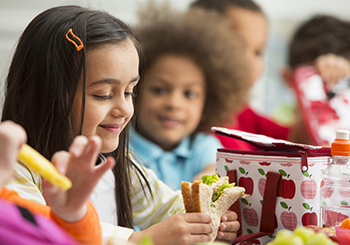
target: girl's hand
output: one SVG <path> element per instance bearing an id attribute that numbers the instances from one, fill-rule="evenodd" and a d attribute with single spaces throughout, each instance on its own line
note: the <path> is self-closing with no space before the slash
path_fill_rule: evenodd
<path id="1" fill-rule="evenodd" d="M 137 244 L 139 243 L 143 236 L 150 236 L 154 244 L 155 245 L 177 245 L 179 244 L 184 245 L 195 244 L 203 242 L 207 242 L 211 240 L 211 236 L 210 235 L 213 231 L 213 227 L 210 225 L 211 221 L 211 217 L 205 214 L 201 213 L 189 213 L 185 214 L 180 214 L 172 216 L 162 222 L 158 223 L 143 231 L 133 233 L 129 240 Z"/>
<path id="2" fill-rule="evenodd" d="M 66 174 L 68 178 L 72 181 L 72 188 L 67 191 L 63 191 L 57 187 L 52 185 L 47 181 L 43 180 L 44 196 L 48 204 L 56 215 L 62 219 L 69 222 L 74 222 L 83 218 L 86 213 L 86 203 L 95 187 L 100 179 L 106 171 L 114 166 L 115 162 L 114 158 L 108 157 L 106 162 L 97 166 L 95 166 L 102 144 L 101 139 L 97 136 L 93 136 L 89 139 L 84 136 L 77 136 L 74 140 L 68 152 L 62 151 L 54 154 L 51 161 L 61 173 Z"/>
<path id="3" fill-rule="evenodd" d="M 223 242 L 231 244 L 236 239 L 237 235 L 236 233 L 240 227 L 240 225 L 238 221 L 237 220 L 237 215 L 235 212 L 231 211 L 227 211 L 226 214 L 223 215 L 221 219 L 222 222 L 221 222 L 218 234 L 216 240 L 217 241 Z"/>
<path id="4" fill-rule="evenodd" d="M 17 160 L 18 153 L 24 143 L 26 143 L 27 137 L 25 130 L 19 125 L 11 121 L 5 121 L 0 124 L 0 187 L 4 185 L 11 177 L 13 173 L 15 164 Z"/>

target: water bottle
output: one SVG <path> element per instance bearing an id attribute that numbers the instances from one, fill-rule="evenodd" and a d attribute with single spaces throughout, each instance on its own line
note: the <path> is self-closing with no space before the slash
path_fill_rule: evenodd
<path id="1" fill-rule="evenodd" d="M 321 226 L 326 227 L 333 228 L 340 225 L 342 221 L 350 216 L 350 151 L 349 130 L 336 130 L 336 138 L 331 145 L 331 163 L 322 171 L 321 194 Z"/>

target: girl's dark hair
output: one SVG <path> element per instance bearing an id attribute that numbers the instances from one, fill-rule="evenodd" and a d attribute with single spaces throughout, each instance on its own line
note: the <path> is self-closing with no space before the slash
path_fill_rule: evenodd
<path id="1" fill-rule="evenodd" d="M 342 20 L 333 16 L 325 15 L 316 15 L 302 23 L 297 29 L 290 42 L 288 53 L 288 63 L 290 67 L 302 64 L 312 64 L 317 57 L 324 54 L 331 53 L 342 56 L 350 60 L 350 22 Z"/>
<path id="2" fill-rule="evenodd" d="M 72 106 L 78 85 L 82 78 L 84 82 L 83 97 L 82 119 L 84 114 L 86 79 L 86 52 L 107 44 L 119 44 L 130 38 L 139 50 L 138 43 L 129 27 L 122 21 L 104 12 L 91 10 L 77 6 L 61 6 L 46 10 L 34 18 L 24 31 L 20 38 L 12 60 L 6 82 L 5 100 L 2 115 L 2 121 L 11 120 L 23 126 L 28 136 L 28 144 L 35 148 L 49 160 L 56 151 L 68 149 L 74 138 L 72 119 Z M 118 225 L 133 228 L 131 201 L 129 195 L 130 183 L 129 173 L 131 166 L 135 168 L 145 180 L 148 187 L 150 187 L 144 176 L 133 164 L 128 157 L 128 127 L 121 133 L 119 147 L 113 152 L 108 154 L 115 157 L 117 163 L 113 169 L 115 180 L 115 191 L 117 207 Z M 80 38 L 85 47 L 80 51 L 64 37 L 71 27 L 73 33 Z"/>
<path id="3" fill-rule="evenodd" d="M 190 7 L 197 7 L 209 10 L 213 10 L 218 12 L 222 14 L 225 14 L 228 9 L 234 7 L 240 8 L 252 11 L 254 12 L 263 13 L 262 9 L 258 4 L 251 0 L 196 0 L 191 3 Z"/>

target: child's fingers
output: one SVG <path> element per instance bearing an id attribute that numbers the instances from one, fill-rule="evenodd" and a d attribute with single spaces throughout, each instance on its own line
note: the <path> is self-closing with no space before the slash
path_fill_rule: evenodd
<path id="1" fill-rule="evenodd" d="M 225 232 L 219 231 L 217 237 L 216 241 L 221 242 L 226 242 L 227 244 L 228 240 L 230 245 L 236 238 L 237 236 L 237 233 L 233 232 Z"/>
<path id="2" fill-rule="evenodd" d="M 236 221 L 238 217 L 236 213 L 232 211 L 228 211 L 221 217 L 221 221 L 224 222 Z"/>
<path id="3" fill-rule="evenodd" d="M 224 222 L 220 224 L 219 230 L 223 232 L 236 232 L 238 231 L 240 227 L 240 223 L 237 221 L 232 221 L 228 222 Z"/>
<path id="4" fill-rule="evenodd" d="M 11 121 L 5 121 L 1 123 L 0 128 L 1 148 L 3 149 L 7 149 L 6 151 L 10 150 L 10 152 L 12 152 L 17 153 L 26 142 L 27 140 L 27 136 L 25 130 L 19 125 Z"/>
<path id="5" fill-rule="evenodd" d="M 68 166 L 68 164 L 70 159 L 70 155 L 68 152 L 64 151 L 59 151 L 54 154 L 51 159 L 51 162 L 61 174 L 66 174 Z"/>
<path id="6" fill-rule="evenodd" d="M 104 164 L 98 164 L 100 165 L 96 166 L 95 171 L 96 177 L 100 178 L 100 177 L 104 175 L 105 172 L 114 167 L 115 163 L 115 159 L 113 157 L 109 156 L 108 158 L 107 156 L 106 162 L 102 163 Z"/>
<path id="7" fill-rule="evenodd" d="M 69 149 L 69 151 L 72 155 L 72 156 L 76 157 L 80 157 L 83 153 L 84 152 L 87 145 L 88 145 L 89 141 L 85 136 L 76 136 L 74 140 Z"/>
<path id="8" fill-rule="evenodd" d="M 77 158 L 81 158 L 85 159 L 85 161 L 90 163 L 90 165 L 86 164 L 86 166 L 94 166 L 97 158 L 102 146 L 102 140 L 97 136 L 93 136 L 89 138 L 89 139 L 84 136 L 77 136 L 71 146 L 69 150 L 73 157 Z"/>
<path id="9" fill-rule="evenodd" d="M 97 157 L 98 159 L 98 153 L 99 155 L 102 145 L 102 140 L 97 136 L 93 136 L 88 139 L 88 143 L 85 148 L 84 151 L 81 156 L 83 158 L 87 161 L 85 162 L 90 162 L 91 165 L 89 166 L 95 166 L 96 162 Z"/>
<path id="10" fill-rule="evenodd" d="M 48 181 L 44 179 L 43 180 L 42 184 L 43 188 L 45 198 L 46 197 L 49 195 L 50 197 L 56 195 L 58 192 L 63 191 L 58 187 L 53 185 Z"/>
<path id="11" fill-rule="evenodd" d="M 194 224 L 189 224 L 187 231 L 192 234 L 207 234 L 209 235 L 214 232 L 214 228 L 209 224 L 198 223 L 200 224 L 192 223 Z"/>
<path id="12" fill-rule="evenodd" d="M 185 221 L 188 223 L 206 223 L 208 224 L 212 222 L 212 218 L 208 215 L 203 213 L 188 213 L 183 215 L 185 215 Z"/>

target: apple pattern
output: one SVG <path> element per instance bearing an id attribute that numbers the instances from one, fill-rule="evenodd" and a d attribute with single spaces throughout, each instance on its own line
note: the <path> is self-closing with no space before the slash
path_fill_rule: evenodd
<path id="1" fill-rule="evenodd" d="M 271 162 L 270 162 L 262 161 L 264 162 L 259 162 L 259 165 L 263 166 L 267 166 L 271 165 Z"/>
<path id="2" fill-rule="evenodd" d="M 245 193 L 251 195 L 253 195 L 254 186 L 254 182 L 253 182 L 252 178 L 248 177 L 240 177 L 239 180 L 239 186 L 244 187 L 245 189 Z M 239 166 L 239 171 L 245 176 L 246 176 L 250 173 L 244 170 L 244 168 L 240 167 Z"/>
<path id="3" fill-rule="evenodd" d="M 308 203 L 303 203 L 302 206 L 307 210 L 311 212 L 304 213 L 302 217 L 302 222 L 303 226 L 309 225 L 313 225 L 317 226 L 318 224 L 318 218 L 316 213 L 311 211 L 313 210 L 313 207 L 310 207 Z"/>
<path id="4" fill-rule="evenodd" d="M 345 198 L 349 198 L 350 196 L 350 190 L 346 188 L 342 189 L 339 189 L 338 192 L 341 196 Z"/>
<path id="5" fill-rule="evenodd" d="M 246 223 L 250 226 L 257 227 L 259 223 L 259 218 L 257 213 L 254 208 L 250 208 L 251 204 L 244 198 L 241 199 L 241 200 L 244 205 L 249 206 L 244 208 L 243 209 L 243 216 Z"/>
<path id="6" fill-rule="evenodd" d="M 306 199 L 313 199 L 316 197 L 317 189 L 317 184 L 315 180 L 310 178 L 313 176 L 311 175 L 307 171 L 303 172 L 302 170 L 302 173 L 304 176 L 309 178 L 310 179 L 303 180 L 300 186 L 301 195 Z"/>
<path id="7" fill-rule="evenodd" d="M 281 163 L 279 164 L 283 167 L 291 167 L 294 165 L 291 163 Z"/>
<path id="8" fill-rule="evenodd" d="M 310 180 L 306 180 L 302 181 L 301 185 L 300 186 L 301 195 L 306 199 L 314 199 L 316 196 L 317 188 L 317 184 L 315 180 L 311 179 Z"/>
<path id="9" fill-rule="evenodd" d="M 286 179 L 282 178 L 282 185 L 283 189 L 282 193 L 282 197 L 286 199 L 293 199 L 295 195 L 295 192 L 296 186 L 293 180 L 289 179 L 290 175 L 291 174 L 287 174 L 284 170 L 281 169 L 277 171 L 282 175 L 282 176 L 288 178 Z"/>
<path id="10" fill-rule="evenodd" d="M 259 193 L 263 198 L 265 189 L 266 182 L 266 178 L 260 178 L 258 182 L 258 187 Z"/>
<path id="11" fill-rule="evenodd" d="M 258 182 L 258 187 L 259 193 L 263 198 L 265 189 L 266 182 L 266 178 L 265 171 L 263 169 L 259 168 L 258 171 L 263 177 L 264 175 L 264 178 L 260 178 Z"/>
<path id="12" fill-rule="evenodd" d="M 282 224 L 284 228 L 292 231 L 296 228 L 298 223 L 296 214 L 295 213 L 290 211 L 291 207 L 287 207 L 289 206 L 284 202 L 280 202 L 281 207 L 288 210 L 289 211 L 283 211 L 281 214 L 280 219 Z"/>
<path id="13" fill-rule="evenodd" d="M 228 163 L 232 163 L 233 161 L 233 159 L 225 158 L 225 161 Z"/>
<path id="14" fill-rule="evenodd" d="M 240 164 L 245 165 L 249 165 L 251 162 L 250 161 L 240 160 L 240 162 L 239 160 Z"/>
<path id="15" fill-rule="evenodd" d="M 333 187 L 325 186 L 325 183 L 323 179 L 321 182 L 321 188 L 320 192 L 321 190 L 321 196 L 322 194 L 323 198 L 327 199 L 331 197 L 334 191 L 334 188 Z"/>

